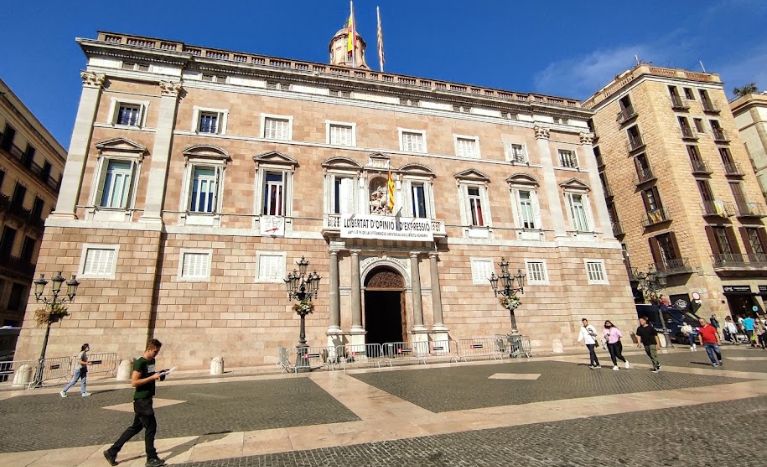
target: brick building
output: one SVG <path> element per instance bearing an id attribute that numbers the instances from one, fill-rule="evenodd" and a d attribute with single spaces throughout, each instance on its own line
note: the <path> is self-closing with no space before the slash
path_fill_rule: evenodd
<path id="1" fill-rule="evenodd" d="M 767 294 L 767 241 L 763 221 L 767 211 L 736 126 L 718 75 L 658 67 L 642 64 L 623 73 L 583 103 L 595 112 L 593 123 L 597 139 L 594 148 L 616 237 L 622 242 L 630 269 L 657 270 L 668 282 L 663 293 L 676 303 L 680 298 L 689 303 L 695 291 L 701 295 L 704 315 L 716 314 L 721 319 L 726 315 L 754 309 L 765 310 L 762 296 Z"/>
<path id="2" fill-rule="evenodd" d="M 735 118 L 735 123 L 742 141 L 751 160 L 751 167 L 755 173 L 763 195 L 767 198 L 767 93 L 754 93 L 734 99 L 730 104 L 730 108 Z"/>
<path id="3" fill-rule="evenodd" d="M 62 147 L 4 82 L 0 79 L 0 227 L 2 231 L 0 239 L 0 326 L 14 328 L 21 326 L 29 295 L 39 249 L 43 234 L 44 220 L 53 208 L 57 198 L 66 152 Z M 18 329 L 7 329 L 0 332 L 0 356 L 14 350 Z"/>
<path id="4" fill-rule="evenodd" d="M 620 248 L 611 231 L 587 123 L 592 114 L 572 99 L 519 93 L 372 71 L 364 65 L 364 42 L 358 36 L 359 67 L 345 65 L 337 43 L 346 44 L 347 30 L 340 30 L 330 42 L 331 65 L 198 47 L 174 41 L 103 32 L 95 39 L 77 39 L 87 58 L 82 94 L 64 177 L 64 189 L 46 229 L 38 270 L 76 273 L 81 283 L 71 315 L 52 331 L 49 355 L 68 353 L 85 339 L 95 349 L 133 356 L 151 335 L 164 341 L 163 357 L 182 367 L 202 367 L 213 355 L 223 355 L 229 366 L 274 363 L 277 347 L 295 344 L 299 325 L 282 280 L 302 256 L 322 277 L 315 312 L 306 318 L 309 344 L 442 340 L 509 332 L 509 315 L 494 296 L 487 278 L 503 256 L 511 260 L 511 270 L 526 270 L 527 280 L 517 318 L 520 331 L 532 338 L 534 352 L 553 352 L 574 345 L 582 315 L 633 326 L 635 314 Z M 30 356 L 39 346 L 42 332 L 26 321 L 19 352 Z M 396 219 L 415 228 L 408 232 L 385 231 Z M 394 208 L 388 209 L 388 177 L 394 180 Z"/>

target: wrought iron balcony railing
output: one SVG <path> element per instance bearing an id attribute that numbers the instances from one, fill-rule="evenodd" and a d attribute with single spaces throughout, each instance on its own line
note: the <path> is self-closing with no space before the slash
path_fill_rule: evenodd
<path id="1" fill-rule="evenodd" d="M 713 172 L 704 161 L 696 159 L 691 159 L 692 174 L 703 174 L 708 175 Z"/>
<path id="2" fill-rule="evenodd" d="M 718 128 L 712 128 L 712 133 L 714 141 L 722 143 L 730 142 L 727 136 L 727 134 L 724 129 Z"/>
<path id="3" fill-rule="evenodd" d="M 638 169 L 638 172 L 634 176 L 634 184 L 638 186 L 639 185 L 658 179 L 657 178 L 649 167 L 644 169 Z"/>
<path id="4" fill-rule="evenodd" d="M 764 205 L 758 203 L 752 202 L 748 202 L 741 200 L 736 200 L 736 203 L 738 211 L 738 216 L 743 217 L 763 217 L 767 216 L 767 210 Z"/>
<path id="5" fill-rule="evenodd" d="M 676 95 L 671 95 L 671 100 L 672 108 L 678 110 L 687 110 L 689 109 L 689 105 L 686 100 Z"/>
<path id="6" fill-rule="evenodd" d="M 637 114 L 633 107 L 634 106 L 627 106 L 619 111 L 617 115 L 617 119 L 618 123 L 622 125 L 637 116 Z"/>
<path id="7" fill-rule="evenodd" d="M 679 258 L 665 259 L 662 261 L 652 265 L 659 274 L 668 276 L 671 275 L 692 273 L 694 270 L 687 258 L 683 258 Z"/>
<path id="8" fill-rule="evenodd" d="M 660 208 L 655 210 L 647 212 L 645 217 L 642 222 L 643 227 L 647 227 L 665 222 L 672 220 L 664 208 Z"/>
<path id="9" fill-rule="evenodd" d="M 703 207 L 705 215 L 710 216 L 715 216 L 725 218 L 733 216 L 735 211 L 731 203 L 728 203 L 722 200 L 714 200 L 710 201 L 703 201 Z"/>
<path id="10" fill-rule="evenodd" d="M 741 168 L 739 164 L 734 162 L 725 162 L 724 165 L 725 170 L 725 174 L 729 176 L 734 176 L 741 177 L 745 175 Z"/>

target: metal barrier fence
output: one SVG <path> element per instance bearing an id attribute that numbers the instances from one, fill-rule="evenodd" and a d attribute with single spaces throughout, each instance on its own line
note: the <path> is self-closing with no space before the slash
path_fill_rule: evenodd
<path id="1" fill-rule="evenodd" d="M 461 339 L 457 340 L 457 355 L 452 356 L 452 361 L 468 361 L 469 359 L 482 358 L 502 359 L 504 346 L 499 340 L 493 337 L 473 337 L 475 338 Z"/>
<path id="2" fill-rule="evenodd" d="M 43 382 L 59 382 L 70 379 L 76 365 L 78 366 L 77 356 L 72 357 L 53 357 L 44 359 L 43 364 L 43 371 L 42 378 Z M 117 354 L 113 353 L 93 353 L 88 355 L 89 360 L 88 375 L 97 375 L 112 376 L 116 373 L 117 365 Z M 15 374 L 23 365 L 27 365 L 31 368 L 30 383 L 31 385 L 38 370 L 38 360 L 16 360 L 10 361 L 0 362 L 0 382 L 4 382 L 13 381 Z"/>
<path id="3" fill-rule="evenodd" d="M 506 335 L 496 334 L 494 337 L 499 348 L 504 356 L 511 358 L 519 358 L 523 356 L 530 358 L 532 352 L 530 339 L 524 336 L 520 335 L 504 334 Z"/>

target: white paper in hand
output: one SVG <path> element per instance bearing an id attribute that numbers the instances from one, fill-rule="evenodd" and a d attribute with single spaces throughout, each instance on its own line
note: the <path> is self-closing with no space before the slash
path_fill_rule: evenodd
<path id="1" fill-rule="evenodd" d="M 164 371 L 161 371 L 161 375 L 166 376 L 166 377 L 170 374 L 176 370 L 176 367 L 173 367 L 169 369 Z"/>

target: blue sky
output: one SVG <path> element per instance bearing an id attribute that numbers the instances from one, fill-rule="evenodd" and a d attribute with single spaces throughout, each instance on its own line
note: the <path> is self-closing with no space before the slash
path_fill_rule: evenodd
<path id="1" fill-rule="evenodd" d="M 761 90 L 767 87 L 767 0 L 647 0 L 637 1 L 593 0 L 589 1 L 435 0 L 356 0 L 355 7 L 359 30 L 369 45 L 367 62 L 377 68 L 375 5 L 381 7 L 388 72 L 470 83 L 517 91 L 585 98 L 635 63 L 634 55 L 658 65 L 700 70 L 700 59 L 708 71 L 720 73 L 729 94 L 733 87 L 755 81 Z M 326 62 L 328 39 L 348 18 L 348 0 L 218 1 L 178 0 L 117 2 L 33 0 L 5 2 L 0 22 L 5 44 L 0 59 L 0 76 L 64 146 L 68 146 L 81 89 L 79 73 L 86 63 L 74 37 L 95 38 L 97 29 L 178 40 L 198 45 L 313 61 Z"/>

